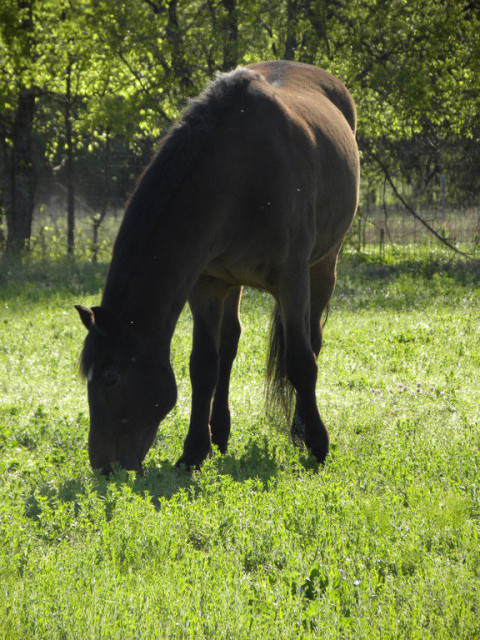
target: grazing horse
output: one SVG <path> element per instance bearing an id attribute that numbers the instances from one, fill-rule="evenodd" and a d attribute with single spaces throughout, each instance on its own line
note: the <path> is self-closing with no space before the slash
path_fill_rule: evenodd
<path id="1" fill-rule="evenodd" d="M 297 398 L 291 434 L 301 438 L 319 462 L 324 462 L 330 443 L 316 404 L 317 357 L 321 346 L 321 317 L 335 286 L 337 257 L 345 234 L 353 220 L 358 202 L 359 160 L 355 138 L 356 116 L 354 102 L 345 87 L 331 74 L 310 65 L 283 61 L 256 63 L 219 76 L 192 103 L 163 139 L 159 151 L 141 177 L 127 205 L 115 244 L 100 307 L 75 306 L 88 332 L 81 356 L 81 370 L 87 380 L 90 412 L 89 454 L 92 467 L 108 472 L 113 462 L 142 474 L 142 462 L 155 437 L 160 422 L 176 403 L 177 388 L 170 360 L 170 344 L 179 315 L 188 299 L 193 317 L 193 346 L 190 361 L 192 404 L 190 426 L 178 464 L 197 468 L 210 452 L 212 443 L 225 453 L 230 430 L 229 380 L 241 330 L 238 314 L 242 284 L 268 291 L 276 299 L 268 369 L 274 390 L 280 393 L 290 384 Z"/>

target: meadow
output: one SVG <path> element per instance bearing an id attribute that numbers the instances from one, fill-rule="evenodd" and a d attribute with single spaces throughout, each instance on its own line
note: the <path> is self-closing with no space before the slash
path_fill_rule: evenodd
<path id="1" fill-rule="evenodd" d="M 172 358 L 179 388 L 178 405 L 161 425 L 155 445 L 147 455 L 144 478 L 120 471 L 108 481 L 90 471 L 87 454 L 88 410 L 85 385 L 77 373 L 78 356 L 84 333 L 72 304 L 98 304 L 107 264 L 33 259 L 23 265 L 0 265 L 0 638 L 83 639 L 272 639 L 287 638 L 356 639 L 474 639 L 480 637 L 480 379 L 480 269 L 477 263 L 460 261 L 441 250 L 410 251 L 387 248 L 380 259 L 376 250 L 343 253 L 319 362 L 318 403 L 331 437 L 331 454 L 322 468 L 304 450 L 293 447 L 282 414 L 265 415 L 263 380 L 271 300 L 259 291 L 247 290 L 242 305 L 243 334 L 232 378 L 231 410 L 233 426 L 228 454 L 212 456 L 198 473 L 188 474 L 174 469 L 187 431 L 189 412 L 188 354 L 191 343 L 191 319 L 188 309 L 183 312 L 174 339 Z"/>

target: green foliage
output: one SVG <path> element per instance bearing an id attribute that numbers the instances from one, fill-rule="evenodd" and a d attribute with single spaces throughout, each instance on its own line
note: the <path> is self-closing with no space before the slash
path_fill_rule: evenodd
<path id="1" fill-rule="evenodd" d="M 336 14 L 337 26 L 332 28 L 332 37 L 341 39 L 342 47 L 348 44 L 353 55 L 334 60 L 334 65 L 353 91 L 359 107 L 362 136 L 373 138 L 408 139 L 427 130 L 442 132 L 442 136 L 463 135 L 477 127 L 471 118 L 473 103 L 459 100 L 460 95 L 472 97 L 473 82 L 478 81 L 478 64 L 474 57 L 479 15 L 469 13 L 463 3 L 452 0 L 436 2 L 394 0 L 387 3 L 358 0 L 347 4 Z M 474 109 L 478 113 L 478 100 Z"/>
<path id="2" fill-rule="evenodd" d="M 78 126 L 121 132 L 130 138 L 137 135 L 157 136 L 168 121 L 176 117 L 187 96 L 196 94 L 215 71 L 222 68 L 228 27 L 226 8 L 231 4 L 237 39 L 231 42 L 238 63 L 285 56 L 286 39 L 290 38 L 294 58 L 321 65 L 340 76 L 353 92 L 359 106 L 360 129 L 364 137 L 408 138 L 431 126 L 449 135 L 474 135 L 478 116 L 479 47 L 478 33 L 480 17 L 474 7 L 452 0 L 372 2 L 363 0 L 312 3 L 300 0 L 286 0 L 277 4 L 215 1 L 203 4 L 190 0 L 167 4 L 134 0 L 128 3 L 82 0 L 75 2 L 2 0 L 0 7 L 0 95 L 3 99 L 18 87 L 37 87 L 41 94 L 62 96 L 64 89 L 64 71 L 69 61 L 74 64 L 76 93 L 82 107 L 78 112 Z"/>
<path id="3" fill-rule="evenodd" d="M 229 453 L 209 460 L 200 472 L 188 476 L 173 468 L 187 430 L 189 411 L 188 355 L 191 344 L 191 316 L 185 309 L 173 340 L 172 358 L 179 385 L 179 403 L 161 426 L 157 441 L 147 458 L 144 479 L 121 471 L 109 482 L 89 471 L 86 449 L 88 414 L 85 388 L 75 369 L 84 331 L 71 305 L 97 303 L 106 266 L 33 261 L 0 271 L 0 543 L 0 638 L 286 638 L 471 639 L 479 636 L 480 580 L 478 471 L 480 463 L 478 372 L 480 363 L 478 266 L 455 261 L 442 251 L 415 258 L 399 249 L 379 260 L 374 253 L 342 255 L 338 286 L 325 330 L 317 391 L 320 409 L 331 434 L 333 452 L 320 470 L 303 450 L 294 449 L 280 418 L 264 418 L 263 381 L 270 301 L 263 293 L 247 290 L 242 306 L 243 332 L 232 380 L 232 433 Z"/>
<path id="4" fill-rule="evenodd" d="M 86 164 L 94 173 L 99 164 L 104 167 L 104 192 L 111 190 L 111 172 L 105 159 L 107 140 L 135 158 L 139 145 L 150 149 L 192 95 L 198 94 L 215 72 L 262 59 L 287 58 L 317 64 L 339 76 L 351 90 L 358 107 L 360 144 L 363 154 L 363 173 L 370 193 L 379 192 L 384 177 L 376 158 L 399 175 L 399 181 L 427 199 L 438 189 L 439 175 L 447 169 L 453 174 L 448 189 L 460 200 L 471 193 L 478 200 L 477 168 L 479 152 L 480 15 L 476 4 L 454 0 L 351 0 L 285 0 L 275 3 L 247 0 L 171 0 L 167 3 L 151 0 L 74 0 L 0 0 L 0 150 L 5 166 L 0 165 L 0 200 L 9 220 L 9 208 L 15 210 L 5 185 L 13 183 L 7 165 L 15 162 L 9 156 L 22 125 L 17 111 L 24 92 L 35 92 L 35 112 L 30 157 L 22 160 L 44 174 L 63 166 L 66 154 L 64 112 L 68 102 L 74 156 L 79 175 Z M 121 181 L 124 200 L 135 182 L 131 177 Z M 105 212 L 107 197 L 98 208 Z"/>

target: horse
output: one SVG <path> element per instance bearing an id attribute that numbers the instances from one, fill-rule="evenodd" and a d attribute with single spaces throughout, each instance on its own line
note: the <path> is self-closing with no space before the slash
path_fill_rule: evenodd
<path id="1" fill-rule="evenodd" d="M 178 317 L 188 300 L 193 318 L 193 343 L 190 361 L 192 396 L 190 424 L 178 465 L 198 469 L 215 445 L 224 454 L 230 434 L 229 381 L 241 331 L 239 308 L 243 285 L 269 292 L 275 301 L 267 373 L 273 398 L 295 398 L 291 435 L 300 439 L 321 464 L 329 452 L 329 438 L 316 403 L 317 358 L 322 344 L 321 318 L 335 287 L 337 257 L 357 209 L 359 188 L 359 156 L 355 138 L 356 112 L 352 96 L 340 81 L 319 67 L 287 61 L 253 63 L 218 76 L 189 104 L 178 122 L 171 127 L 128 201 L 114 245 L 100 306 L 75 305 L 87 333 L 80 358 L 80 369 L 88 383 L 90 422 L 88 444 L 91 467 L 107 473 L 117 464 L 143 475 L 142 463 L 155 438 L 160 423 L 177 402 L 177 387 L 170 361 L 170 345 Z"/>

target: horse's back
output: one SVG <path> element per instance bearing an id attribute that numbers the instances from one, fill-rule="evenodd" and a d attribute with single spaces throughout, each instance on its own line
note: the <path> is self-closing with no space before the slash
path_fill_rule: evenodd
<path id="1" fill-rule="evenodd" d="M 356 129 L 356 111 L 354 102 L 352 97 L 344 85 L 334 76 L 321 68 L 306 64 L 280 60 L 267 62 L 255 63 L 247 67 L 261 74 L 269 84 L 278 89 L 285 97 L 292 96 L 304 96 L 317 93 L 323 94 L 344 116 L 354 133 Z"/>
<path id="2" fill-rule="evenodd" d="M 263 135 L 285 150 L 286 161 L 280 169 L 272 152 L 269 162 L 283 174 L 279 182 L 284 192 L 293 188 L 297 210 L 293 216 L 301 229 L 306 222 L 310 227 L 310 236 L 315 238 L 311 261 L 316 261 L 341 242 L 354 217 L 358 201 L 359 179 L 359 161 L 357 144 L 355 139 L 356 113 L 354 102 L 349 92 L 339 80 L 326 71 L 310 65 L 286 61 L 256 63 L 249 68 L 262 75 L 264 82 L 255 81 L 252 85 L 261 97 L 257 101 L 257 113 L 262 112 L 265 125 Z M 268 175 L 268 167 L 266 162 L 263 173 Z"/>
<path id="3" fill-rule="evenodd" d="M 245 70 L 229 74 L 229 81 L 234 85 L 237 73 L 239 89 L 220 122 L 203 146 L 201 158 L 189 179 L 189 189 L 179 192 L 178 210 L 199 209 L 194 219 L 212 229 L 209 236 L 210 258 L 203 272 L 235 284 L 249 284 L 274 291 L 277 276 L 294 261 L 301 259 L 313 265 L 332 252 L 338 251 L 342 240 L 354 217 L 358 198 L 358 151 L 354 135 L 355 107 L 348 92 L 339 81 L 325 71 L 309 65 L 286 62 L 270 62 L 250 65 L 251 77 L 245 83 Z"/>

